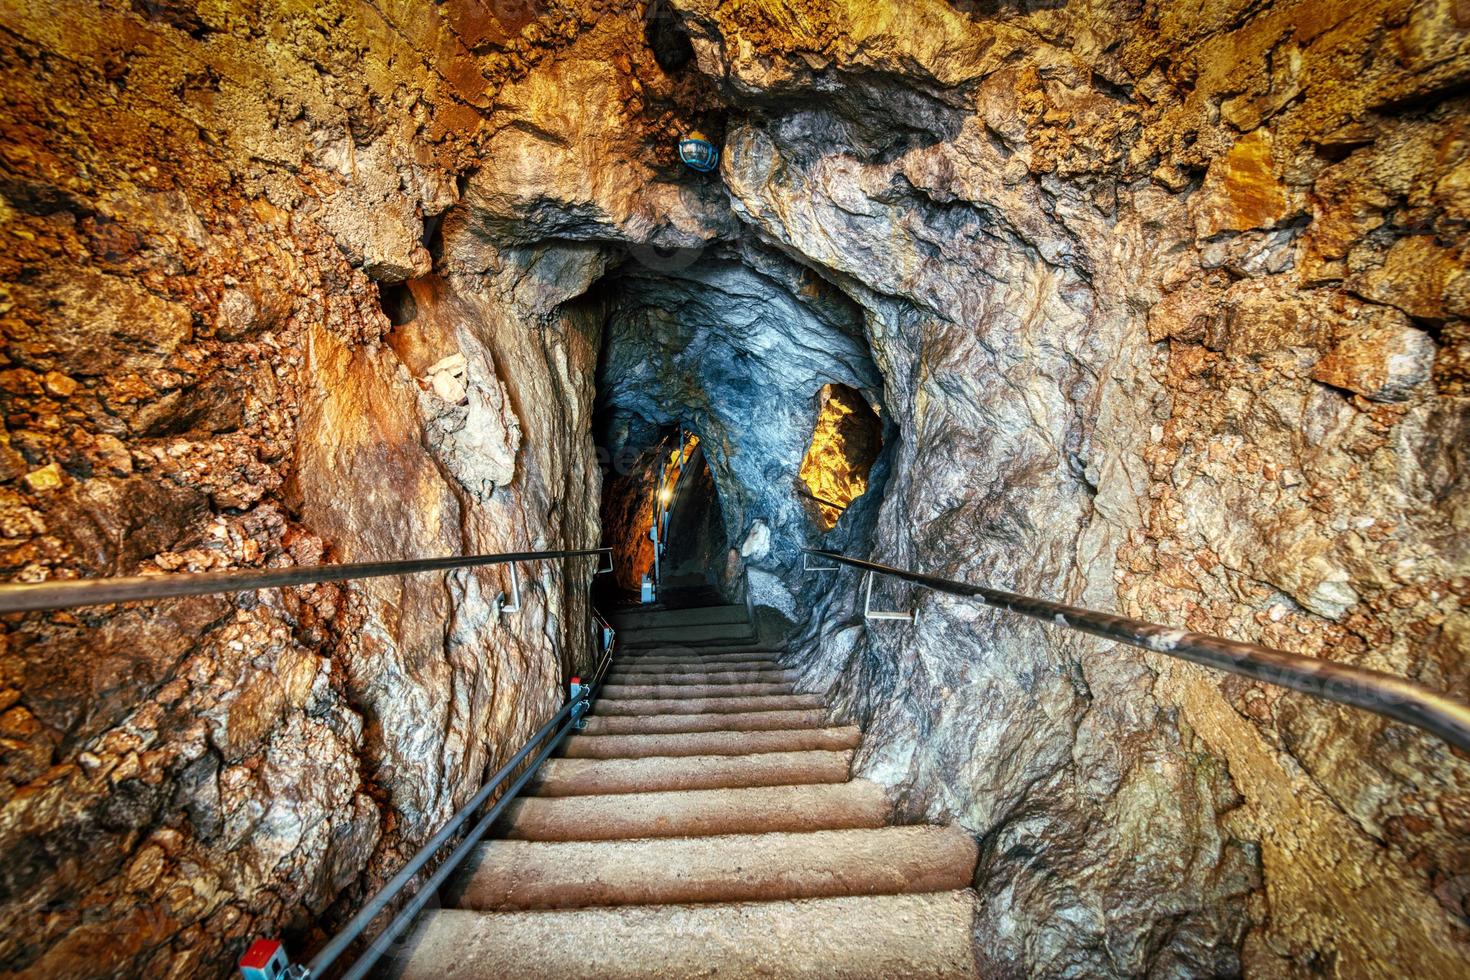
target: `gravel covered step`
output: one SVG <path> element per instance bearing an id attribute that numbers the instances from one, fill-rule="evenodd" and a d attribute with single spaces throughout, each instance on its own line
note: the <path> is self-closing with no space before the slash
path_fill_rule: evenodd
<path id="1" fill-rule="evenodd" d="M 596 713 L 603 716 L 622 715 L 696 714 L 727 713 L 822 708 L 823 703 L 820 696 L 805 694 L 732 697 L 651 699 L 623 699 L 599 698 L 595 707 Z"/>
<path id="2" fill-rule="evenodd" d="M 507 838 L 529 840 L 602 840 L 653 837 L 679 837 L 802 831 L 883 826 L 890 813 L 890 805 L 880 786 L 865 779 L 845 783 L 624 794 L 611 798 L 603 796 L 522 797 L 509 805 L 497 828 Z"/>
<path id="3" fill-rule="evenodd" d="M 855 747 L 860 739 L 860 730 L 854 726 L 819 728 L 728 731 L 658 734 L 606 734 L 572 737 L 563 743 L 563 755 L 568 758 L 636 758 L 646 756 L 730 755 L 815 750 L 841 750 Z"/>
<path id="4" fill-rule="evenodd" d="M 640 793 L 645 792 L 845 782 L 848 778 L 852 752 L 848 751 L 800 751 L 757 754 L 599 759 L 559 758 L 543 762 L 531 791 L 534 796 L 554 796 Z"/>
<path id="5" fill-rule="evenodd" d="M 715 638 L 705 642 L 692 642 L 686 638 L 674 638 L 668 642 L 669 649 L 684 650 L 692 650 L 698 652 L 723 653 L 766 650 L 771 648 L 772 643 L 735 633 L 725 638 Z M 650 649 L 642 649 L 635 652 L 640 655 L 658 652 Z M 618 633 L 619 638 L 626 638 L 627 632 Z M 779 639 L 773 643 L 784 645 Z"/>
<path id="6" fill-rule="evenodd" d="M 649 684 L 637 685 L 607 684 L 599 696 L 614 700 L 637 699 L 691 699 L 778 695 L 789 695 L 795 693 L 792 684 L 784 682 L 772 683 L 755 683 L 720 685 L 695 685 Z"/>
<path id="7" fill-rule="evenodd" d="M 757 671 L 776 671 L 784 668 L 769 654 L 768 659 L 727 662 L 714 662 L 683 660 L 653 663 L 631 659 L 618 658 L 613 662 L 612 670 L 628 673 L 689 674 L 714 674 L 747 673 Z"/>
<path id="8" fill-rule="evenodd" d="M 569 910 L 501 913 L 442 909 L 426 915 L 387 975 L 402 980 L 495 980 L 506 977 L 535 977 L 541 980 L 583 980 L 591 974 L 605 980 L 664 977 L 842 978 L 846 980 L 891 980 L 898 977 L 955 980 L 979 977 L 972 950 L 972 922 L 977 912 L 977 900 L 970 890 L 924 894 L 847 897 L 764 902 L 602 907 Z"/>
<path id="9" fill-rule="evenodd" d="M 609 623 L 620 631 L 677 626 L 699 626 L 717 624 L 749 624 L 748 609 L 743 605 L 723 605 L 677 610 L 639 610 L 615 612 L 608 616 Z"/>
<path id="10" fill-rule="evenodd" d="M 690 645 L 704 643 L 750 644 L 756 641 L 756 633 L 748 624 L 716 624 L 625 630 L 619 633 L 619 640 L 625 648 L 653 647 L 671 644 Z"/>
<path id="11" fill-rule="evenodd" d="M 721 653 L 710 652 L 700 653 L 687 650 L 665 650 L 641 656 L 630 652 L 619 654 L 614 662 L 620 667 L 664 667 L 707 668 L 717 666 L 741 665 L 746 669 L 761 665 L 774 664 L 778 652 L 766 650 L 749 650 Z"/>
<path id="12" fill-rule="evenodd" d="M 658 684 L 679 685 L 702 685 L 758 683 L 793 683 L 800 677 L 796 670 L 768 669 L 742 670 L 722 672 L 665 672 L 643 671 L 619 668 L 609 672 L 606 678 L 606 684 L 613 685 Z"/>
<path id="13" fill-rule="evenodd" d="M 853 749 L 861 738 L 861 730 L 852 723 L 844 726 L 810 727 L 803 729 L 752 729 L 739 731 L 652 733 L 646 735 L 577 735 L 562 743 L 562 751 L 565 758 L 640 758 L 646 755 L 743 755 L 755 752 L 803 752 L 809 749 Z"/>
<path id="14" fill-rule="evenodd" d="M 847 895 L 879 895 L 967 889 L 978 856 L 977 843 L 958 827 L 908 826 L 818 832 L 590 842 L 500 841 L 478 847 L 448 892 L 450 906 L 488 911 L 567 908 L 606 905 L 755 901 Z"/>
<path id="15" fill-rule="evenodd" d="M 753 641 L 744 640 L 737 642 L 715 642 L 706 644 L 674 641 L 661 648 L 645 648 L 627 651 L 626 657 L 642 657 L 680 655 L 715 657 L 778 652 L 781 648 Z"/>
<path id="16" fill-rule="evenodd" d="M 616 734 L 636 735 L 726 731 L 735 734 L 743 732 L 826 727 L 828 723 L 825 711 L 818 709 L 798 709 L 794 710 L 731 713 L 602 716 L 595 715 L 586 719 L 585 735 Z"/>

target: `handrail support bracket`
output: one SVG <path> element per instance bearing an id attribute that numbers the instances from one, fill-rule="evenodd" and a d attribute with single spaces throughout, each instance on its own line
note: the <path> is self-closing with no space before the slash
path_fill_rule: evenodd
<path id="1" fill-rule="evenodd" d="M 873 581 L 876 576 L 873 571 L 867 571 L 865 578 L 864 618 L 869 621 L 906 621 L 917 625 L 917 610 L 904 611 L 890 610 L 872 610 L 872 593 Z"/>

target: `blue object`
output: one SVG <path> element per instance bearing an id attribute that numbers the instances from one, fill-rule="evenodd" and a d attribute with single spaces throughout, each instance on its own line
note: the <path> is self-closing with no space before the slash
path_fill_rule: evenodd
<path id="1" fill-rule="evenodd" d="M 579 677 L 575 676 L 570 679 L 569 690 L 569 703 L 573 705 L 572 715 L 574 728 L 578 730 L 586 729 L 584 716 L 589 708 L 590 685 L 583 685 Z"/>
<path id="2" fill-rule="evenodd" d="M 678 147 L 680 159 L 690 168 L 702 173 L 710 173 L 717 169 L 719 161 L 719 150 L 708 140 L 697 133 L 680 140 Z"/>

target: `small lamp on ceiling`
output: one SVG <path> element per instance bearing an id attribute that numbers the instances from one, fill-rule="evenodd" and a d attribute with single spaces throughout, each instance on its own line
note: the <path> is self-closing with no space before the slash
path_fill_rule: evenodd
<path id="1" fill-rule="evenodd" d="M 711 173 L 719 167 L 719 151 L 711 141 L 701 132 L 696 130 L 688 134 L 678 142 L 678 150 L 681 161 L 687 166 L 700 173 Z"/>

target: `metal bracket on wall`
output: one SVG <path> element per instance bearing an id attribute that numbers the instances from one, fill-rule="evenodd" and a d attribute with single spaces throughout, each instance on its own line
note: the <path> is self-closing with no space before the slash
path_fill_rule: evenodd
<path id="1" fill-rule="evenodd" d="M 501 606 L 500 613 L 505 614 L 513 614 L 521 612 L 521 597 L 520 582 L 516 563 L 511 561 L 508 565 L 510 572 L 512 584 L 512 596 L 509 602 Z"/>
<path id="2" fill-rule="evenodd" d="M 875 576 L 873 571 L 866 572 L 864 608 L 864 616 L 868 621 L 881 620 L 889 620 L 906 621 L 916 624 L 917 620 L 917 610 L 904 612 L 889 610 L 872 610 L 871 605 L 873 580 Z"/>
<path id="3" fill-rule="evenodd" d="M 595 570 L 594 575 L 600 575 L 612 573 L 615 570 L 614 565 L 614 558 L 612 550 L 613 549 L 606 549 L 607 564 L 606 567 L 602 567 L 599 561 L 599 567 Z"/>
<path id="4" fill-rule="evenodd" d="M 839 571 L 839 566 L 835 564 L 827 566 L 814 565 L 810 563 L 810 556 L 805 552 L 803 552 L 803 563 L 802 570 L 804 573 L 811 572 L 816 572 Z"/>

